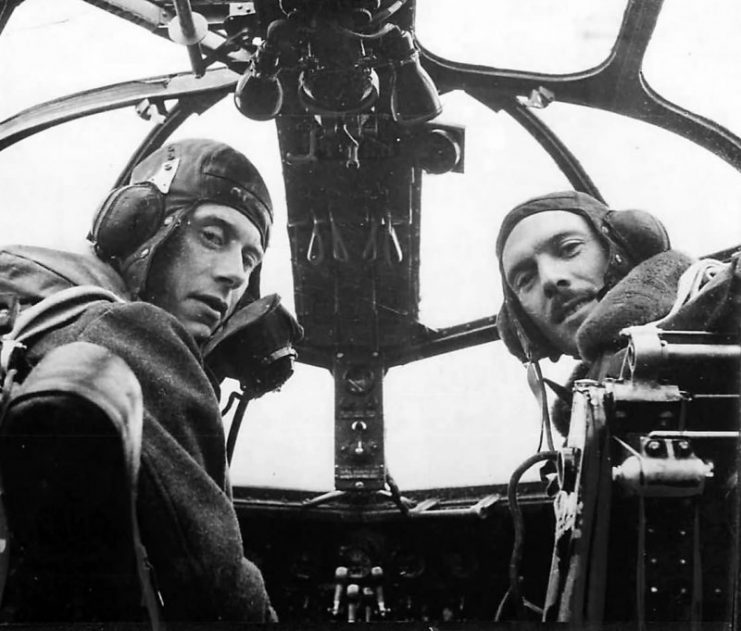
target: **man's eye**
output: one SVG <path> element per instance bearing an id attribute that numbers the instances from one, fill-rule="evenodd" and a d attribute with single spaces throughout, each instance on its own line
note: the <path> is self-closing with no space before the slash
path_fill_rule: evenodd
<path id="1" fill-rule="evenodd" d="M 515 278 L 513 285 L 516 290 L 521 290 L 525 288 L 529 285 L 533 278 L 533 274 L 530 272 L 526 272 L 518 274 Z"/>
<path id="2" fill-rule="evenodd" d="M 225 241 L 223 231 L 215 227 L 207 227 L 202 229 L 201 234 L 202 238 L 207 242 L 214 245 L 223 245 Z"/>
<path id="3" fill-rule="evenodd" d="M 258 264 L 254 256 L 250 254 L 251 255 L 244 255 L 242 259 L 243 263 L 244 270 L 251 270 L 255 268 Z"/>
<path id="4" fill-rule="evenodd" d="M 578 240 L 569 240 L 571 241 L 566 241 L 561 244 L 559 249 L 562 256 L 569 257 L 574 256 L 580 252 L 582 244 L 582 241 Z"/>

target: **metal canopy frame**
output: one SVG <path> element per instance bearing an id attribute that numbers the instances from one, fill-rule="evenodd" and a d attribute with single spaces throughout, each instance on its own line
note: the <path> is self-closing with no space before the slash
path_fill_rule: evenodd
<path id="1" fill-rule="evenodd" d="M 422 49 L 423 64 L 441 91 L 462 89 L 491 107 L 502 107 L 504 102 L 513 108 L 518 96 L 529 96 L 533 90 L 544 88 L 553 93 L 555 101 L 586 106 L 624 115 L 671 131 L 711 151 L 736 168 L 741 171 L 741 139 L 717 123 L 672 103 L 653 90 L 643 75 L 642 64 L 663 4 L 663 0 L 629 0 L 615 45 L 607 59 L 595 68 L 577 73 L 558 75 L 513 71 L 483 66 L 453 62 L 440 57 L 428 50 Z"/>
<path id="2" fill-rule="evenodd" d="M 601 194 L 574 154 L 532 110 L 521 104 L 518 98 L 542 89 L 551 91 L 556 101 L 587 106 L 625 115 L 674 132 L 711 151 L 741 171 L 741 139 L 718 124 L 671 103 L 653 91 L 643 76 L 641 66 L 664 0 L 629 0 L 614 48 L 603 63 L 590 70 L 564 75 L 519 72 L 446 60 L 423 48 L 421 52 L 422 61 L 441 92 L 463 90 L 493 110 L 504 110 L 540 143 L 575 188 L 601 199 Z M 136 105 L 148 100 L 153 104 L 180 103 L 170 108 L 164 121 L 144 139 L 119 178 L 119 182 L 126 178 L 132 165 L 159 146 L 193 111 L 204 111 L 233 90 L 240 75 L 228 68 L 210 68 L 201 79 L 188 72 L 117 84 L 62 97 L 28 109 L 0 123 L 0 150 L 34 134 L 59 124 L 93 114 Z M 421 327 L 410 342 L 387 355 L 388 367 L 498 339 L 495 321 L 492 317 L 439 330 Z M 176 14 L 170 3 L 145 0 L 85 0 L 96 6 L 160 35 L 164 32 L 163 25 Z M 217 53 L 226 40 L 217 33 L 211 32 L 203 48 L 231 66 L 240 67 L 246 58 Z M 307 363 L 330 368 L 333 360 L 321 350 L 306 347 L 303 355 Z M 223 2 L 198 3 L 198 9 L 210 12 L 209 21 L 216 24 L 224 17 Z M 5 0 L 0 6 L 0 29 L 18 4 L 23 0 Z"/>

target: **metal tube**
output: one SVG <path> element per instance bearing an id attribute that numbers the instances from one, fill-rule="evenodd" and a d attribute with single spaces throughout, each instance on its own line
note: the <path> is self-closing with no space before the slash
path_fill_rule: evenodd
<path id="1" fill-rule="evenodd" d="M 202 77 L 205 71 L 205 68 L 198 36 L 190 3 L 190 0 L 174 0 L 174 4 L 182 35 L 185 40 L 190 43 L 186 44 L 192 68 L 196 77 Z"/>
<path id="2" fill-rule="evenodd" d="M 179 21 L 183 36 L 189 40 L 194 40 L 197 36 L 191 5 L 189 0 L 174 0 L 174 4 Z"/>
<path id="3" fill-rule="evenodd" d="M 741 356 L 741 346 L 734 344 L 668 344 L 666 347 L 666 361 L 670 362 L 685 359 L 721 359 L 738 360 Z"/>
<path id="4" fill-rule="evenodd" d="M 198 78 L 202 77 L 205 72 L 205 66 L 202 55 L 200 44 L 187 45 L 189 57 L 194 74 Z"/>
<path id="5" fill-rule="evenodd" d="M 701 439 L 739 439 L 739 431 L 685 431 L 663 430 L 657 430 L 649 433 L 648 438 L 678 438 Z"/>

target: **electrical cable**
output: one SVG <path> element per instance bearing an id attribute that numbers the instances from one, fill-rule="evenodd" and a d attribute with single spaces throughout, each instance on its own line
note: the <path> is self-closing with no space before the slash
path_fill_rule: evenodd
<path id="1" fill-rule="evenodd" d="M 230 466 L 232 459 L 238 435 L 245 412 L 250 398 L 243 392 L 242 394 L 233 393 L 234 398 L 238 399 L 239 403 L 235 411 L 227 439 L 226 448 L 227 461 Z"/>
<path id="2" fill-rule="evenodd" d="M 407 0 L 396 0 L 384 9 L 378 12 L 371 20 L 369 25 L 375 25 L 385 21 L 388 19 L 401 9 L 407 2 Z"/>
<path id="3" fill-rule="evenodd" d="M 397 484 L 391 475 L 387 471 L 385 478 L 386 483 L 389 488 L 392 499 L 401 512 L 405 517 L 409 517 L 409 511 L 408 500 L 402 496 L 401 492 Z"/>
<path id="4" fill-rule="evenodd" d="M 500 602 L 495 613 L 494 622 L 498 622 L 502 620 L 501 619 L 503 613 L 504 607 L 509 599 L 510 593 L 510 589 L 508 588 L 500 601 Z"/>
<path id="5" fill-rule="evenodd" d="M 235 402 L 240 396 L 235 390 L 229 396 L 225 407 L 221 411 L 222 417 L 226 415 L 229 411 Z"/>
<path id="6" fill-rule="evenodd" d="M 494 622 L 500 622 L 504 611 L 504 607 L 509 599 L 510 593 L 509 588 L 505 593 L 500 602 L 495 613 Z M 524 607 L 534 612 L 540 616 L 543 614 L 543 609 L 539 607 L 527 600 L 528 599 L 523 598 L 523 603 Z"/>
<path id="7" fill-rule="evenodd" d="M 538 360 L 533 360 L 529 362 L 527 370 L 527 378 L 528 384 L 540 405 L 541 411 L 541 435 L 537 451 L 541 451 L 543 435 L 545 435 L 548 450 L 554 451 L 554 444 L 552 426 L 548 406 L 548 402 L 544 379 Z"/>
<path id="8" fill-rule="evenodd" d="M 331 27 L 335 32 L 340 33 L 349 37 L 353 37 L 362 40 L 369 40 L 380 39 L 392 31 L 400 29 L 396 26 L 391 24 L 386 24 L 376 31 L 369 33 L 363 33 L 335 24 L 330 24 Z"/>
<path id="9" fill-rule="evenodd" d="M 524 619 L 525 601 L 520 592 L 519 579 L 519 568 L 522 557 L 522 552 L 524 540 L 524 521 L 517 497 L 517 487 L 522 476 L 528 469 L 539 462 L 547 460 L 557 460 L 558 454 L 555 450 L 538 452 L 528 458 L 516 468 L 509 480 L 507 493 L 509 510 L 512 516 L 514 532 L 513 547 L 509 567 L 509 595 L 514 601 L 518 619 Z"/>

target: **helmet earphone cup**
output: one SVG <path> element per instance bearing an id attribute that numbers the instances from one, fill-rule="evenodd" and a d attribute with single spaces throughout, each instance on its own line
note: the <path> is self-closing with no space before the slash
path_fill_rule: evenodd
<path id="1" fill-rule="evenodd" d="M 635 265 L 655 255 L 670 249 L 670 239 L 665 227 L 660 220 L 650 213 L 641 210 L 630 209 L 626 210 L 609 211 L 603 220 L 603 232 L 618 245 L 632 258 L 632 265 Z"/>
<path id="2" fill-rule="evenodd" d="M 110 192 L 97 211 L 89 237 L 93 243 L 99 256 L 105 260 L 122 259 L 133 253 L 140 245 L 155 235 L 163 223 L 165 212 L 165 197 L 154 183 L 147 181 L 120 187 Z"/>

